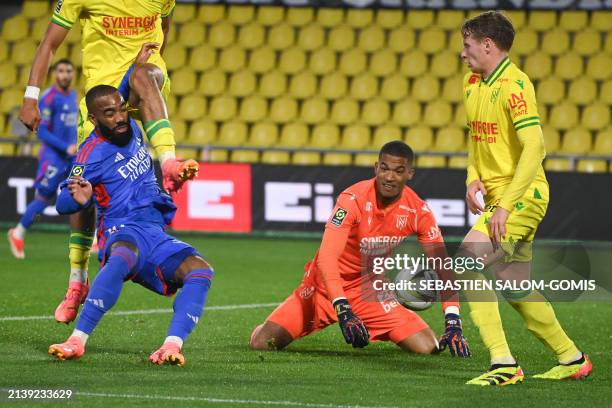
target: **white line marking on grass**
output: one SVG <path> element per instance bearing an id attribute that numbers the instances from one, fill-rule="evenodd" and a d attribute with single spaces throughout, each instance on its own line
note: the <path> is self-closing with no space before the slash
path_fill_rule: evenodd
<path id="1" fill-rule="evenodd" d="M 205 307 L 204 311 L 218 311 L 227 310 L 250 309 L 270 307 L 274 307 L 278 305 L 278 303 L 261 303 L 259 304 L 247 304 L 225 305 L 211 306 Z M 105 315 L 116 316 L 138 315 L 151 314 L 160 314 L 173 313 L 173 309 L 145 309 L 141 310 L 134 310 L 110 312 Z M 54 316 L 48 315 L 43 316 L 4 316 L 0 317 L 0 321 L 19 321 L 42 320 L 47 320 L 54 319 Z"/>
<path id="2" fill-rule="evenodd" d="M 259 400 L 231 399 L 204 397 L 175 396 L 159 395 L 116 394 L 83 392 L 76 392 L 75 395 L 80 396 L 110 398 L 141 399 L 179 401 L 196 401 L 213 403 L 218 404 L 231 404 L 254 405 L 290 406 L 314 408 L 396 408 L 394 407 L 373 406 L 351 405 L 344 405 L 300 402 L 296 401 L 281 401 Z"/>

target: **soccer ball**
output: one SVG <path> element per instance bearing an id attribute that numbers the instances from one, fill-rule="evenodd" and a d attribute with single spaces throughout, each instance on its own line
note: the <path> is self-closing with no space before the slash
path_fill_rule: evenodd
<path id="1" fill-rule="evenodd" d="M 421 311 L 430 308 L 438 296 L 437 290 L 427 290 L 425 282 L 421 283 L 421 281 L 434 281 L 438 279 L 438 275 L 435 271 L 427 269 L 413 269 L 409 268 L 401 271 L 396 275 L 395 280 L 396 285 L 395 290 L 397 298 L 400 304 L 409 309 L 416 311 Z"/>

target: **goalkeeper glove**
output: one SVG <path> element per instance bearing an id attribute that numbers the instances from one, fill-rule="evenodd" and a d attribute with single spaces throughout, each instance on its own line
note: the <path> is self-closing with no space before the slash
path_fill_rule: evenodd
<path id="1" fill-rule="evenodd" d="M 347 299 L 343 298 L 339 298 L 333 302 L 333 306 L 337 315 L 340 326 L 346 343 L 351 344 L 355 348 L 362 348 L 369 344 L 369 333 L 363 321 L 354 314 Z"/>
<path id="2" fill-rule="evenodd" d="M 466 339 L 463 337 L 461 321 L 459 315 L 450 313 L 445 316 L 445 334 L 440 338 L 439 345 L 439 350 L 442 351 L 448 346 L 449 349 L 452 356 L 466 357 L 470 357 L 471 353 Z"/>

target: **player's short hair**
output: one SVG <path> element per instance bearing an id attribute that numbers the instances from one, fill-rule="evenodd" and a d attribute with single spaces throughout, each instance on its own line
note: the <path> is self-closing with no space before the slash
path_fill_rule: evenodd
<path id="1" fill-rule="evenodd" d="M 68 59 L 66 58 L 62 58 L 54 63 L 52 66 L 52 70 L 54 70 L 60 65 L 64 64 L 69 65 L 74 68 L 74 64 Z"/>
<path id="2" fill-rule="evenodd" d="M 513 25 L 505 14 L 499 11 L 488 11 L 467 20 L 463 23 L 461 30 L 463 37 L 470 36 L 479 40 L 486 38 L 490 38 L 501 51 L 509 51 L 513 43 L 515 32 Z"/>
<path id="3" fill-rule="evenodd" d="M 97 98 L 114 94 L 119 91 L 115 87 L 108 85 L 103 84 L 95 86 L 88 91 L 85 98 L 87 108 L 90 114 L 94 109 L 94 103 Z"/>
<path id="4" fill-rule="evenodd" d="M 408 145 L 402 141 L 397 140 L 386 143 L 380 150 L 379 153 L 379 158 L 384 154 L 386 154 L 398 157 L 407 158 L 408 163 L 412 164 L 414 160 L 414 153 L 412 149 Z"/>

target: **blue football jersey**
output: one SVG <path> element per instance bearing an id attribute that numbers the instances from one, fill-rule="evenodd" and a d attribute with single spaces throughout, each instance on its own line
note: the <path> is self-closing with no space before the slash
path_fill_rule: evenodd
<path id="1" fill-rule="evenodd" d="M 78 111 L 77 96 L 76 91 L 72 90 L 65 92 L 60 89 L 56 86 L 50 86 L 43 94 L 39 102 L 39 107 L 41 114 L 41 121 L 38 130 L 38 138 L 44 143 L 39 154 L 39 159 L 54 160 L 71 160 L 66 153 L 68 146 L 77 142 L 77 133 Z"/>
<path id="2" fill-rule="evenodd" d="M 103 233 L 107 228 L 129 222 L 148 222 L 165 225 L 170 223 L 176 210 L 172 198 L 159 187 L 155 173 L 154 166 L 141 132 L 135 121 L 130 119 L 133 136 L 129 143 L 122 147 L 113 144 L 94 130 L 81 145 L 69 177 L 82 176 L 91 183 L 94 191 L 94 199 L 98 212 L 98 230 Z"/>

